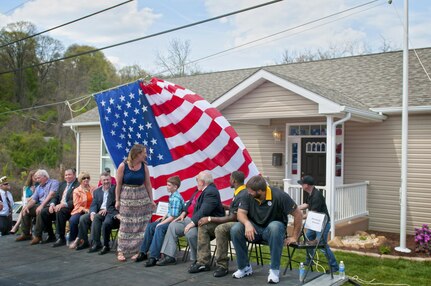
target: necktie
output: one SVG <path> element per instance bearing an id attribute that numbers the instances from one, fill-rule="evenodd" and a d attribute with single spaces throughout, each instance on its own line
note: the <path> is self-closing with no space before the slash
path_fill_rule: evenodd
<path id="1" fill-rule="evenodd" d="M 10 201 L 8 196 L 8 192 L 6 190 L 5 195 L 6 193 L 6 198 L 9 209 L 9 215 L 12 215 L 12 206 L 11 201 Z"/>
<path id="2" fill-rule="evenodd" d="M 70 186 L 70 185 L 68 182 L 67 185 L 64 191 L 63 192 L 62 198 L 61 202 L 64 203 L 66 203 L 66 196 L 69 190 Z"/>

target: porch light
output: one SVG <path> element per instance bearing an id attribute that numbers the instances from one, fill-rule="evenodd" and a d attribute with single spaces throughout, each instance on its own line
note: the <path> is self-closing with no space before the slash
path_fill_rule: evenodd
<path id="1" fill-rule="evenodd" d="M 272 135 L 275 141 L 279 142 L 280 140 L 281 142 L 282 135 L 282 131 L 278 130 L 277 131 L 277 127 L 272 133 Z"/>

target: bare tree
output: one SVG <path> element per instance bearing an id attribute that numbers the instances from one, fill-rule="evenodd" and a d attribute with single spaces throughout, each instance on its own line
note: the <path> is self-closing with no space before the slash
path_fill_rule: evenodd
<path id="1" fill-rule="evenodd" d="M 387 41 L 382 37 L 382 45 L 377 50 L 373 50 L 368 44 L 364 42 L 354 41 L 347 42 L 341 45 L 331 43 L 327 50 L 318 49 L 314 51 L 307 49 L 301 52 L 285 49 L 281 56 L 281 61 L 275 61 L 281 64 L 289 63 L 304 62 L 337 58 L 349 56 L 362 55 L 369 54 L 373 52 L 386 52 L 394 50 L 394 49 L 391 43 Z"/>
<path id="2" fill-rule="evenodd" d="M 169 72 L 170 76 L 183 76 L 192 74 L 199 73 L 199 70 L 197 66 L 189 63 L 190 59 L 191 49 L 189 40 L 182 41 L 178 39 L 174 39 L 170 41 L 168 49 L 166 54 L 157 53 L 156 58 L 157 58 L 156 63 L 164 70 L 159 73 Z"/>
<path id="3" fill-rule="evenodd" d="M 125 83 L 133 81 L 139 79 L 145 79 L 148 75 L 149 77 L 149 73 L 147 72 L 138 65 L 134 65 L 130 66 L 126 66 L 120 69 L 118 72 L 120 79 L 120 83 Z"/>

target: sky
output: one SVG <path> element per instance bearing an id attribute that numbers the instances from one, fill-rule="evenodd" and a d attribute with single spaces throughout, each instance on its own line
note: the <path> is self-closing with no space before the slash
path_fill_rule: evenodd
<path id="1" fill-rule="evenodd" d="M 205 72 L 246 68 L 280 63 L 286 49 L 290 54 L 321 50 L 326 51 L 334 47 L 340 50 L 343 46 L 351 45 L 360 52 L 364 45 L 376 52 L 380 52 L 384 42 L 396 50 L 402 50 L 403 43 L 404 0 L 393 0 L 391 5 L 387 0 L 321 0 L 315 1 L 285 0 L 270 5 L 181 30 L 109 49 L 103 50 L 106 57 L 118 68 L 136 64 L 150 73 L 157 73 L 164 70 L 157 63 L 157 53 L 166 54 L 171 40 L 190 41 L 191 52 L 190 60 L 206 59 L 197 61 L 196 65 L 200 71 Z M 117 8 L 52 31 L 46 34 L 62 42 L 66 49 L 70 44 L 88 45 L 99 48 L 142 37 L 249 7 L 270 1 L 256 0 L 135 0 Z M 4 28 L 7 24 L 19 21 L 28 21 L 33 23 L 40 32 L 126 1 L 119 0 L 0 0 L 0 27 Z M 431 0 L 409 0 L 409 30 L 410 48 L 431 47 Z M 363 4 L 360 8 L 350 9 Z"/>

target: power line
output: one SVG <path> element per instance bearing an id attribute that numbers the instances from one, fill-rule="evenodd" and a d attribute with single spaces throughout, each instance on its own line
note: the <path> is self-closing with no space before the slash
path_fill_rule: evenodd
<path id="1" fill-rule="evenodd" d="M 256 39 L 221 51 L 200 58 L 186 63 L 186 65 L 192 64 L 198 62 L 208 59 L 239 48 L 264 40 L 286 32 L 294 30 L 301 27 L 327 19 L 334 16 L 339 15 L 352 10 L 371 4 L 371 3 L 381 1 L 379 0 L 374 0 L 369 2 L 352 7 L 332 14 L 313 20 L 307 22 L 293 27 L 288 28 L 278 32 Z M 355 12 L 344 17 L 339 18 L 323 24 L 321 26 L 328 24 L 350 16 L 355 14 Z M 383 4 L 378 4 L 374 6 L 363 10 L 358 12 L 357 13 L 363 12 L 381 5 Z M 304 32 L 315 28 L 319 28 L 320 26 L 316 26 L 303 31 Z M 158 73 L 163 74 L 169 70 L 164 70 Z M 302 32 L 298 32 L 298 34 Z"/>
<path id="2" fill-rule="evenodd" d="M 3 13 L 6 15 L 18 8 L 22 6 L 26 3 L 32 0 L 28 0 L 12 8 L 5 12 Z"/>
<path id="3" fill-rule="evenodd" d="M 0 72 L 0 75 L 5 74 L 12 73 L 23 69 L 32 68 L 51 63 L 57 62 L 63 60 L 69 59 L 93 53 L 103 50 L 119 46 L 146 39 L 176 31 L 205 23 L 226 17 L 252 10 L 269 5 L 280 2 L 284 0 L 275 0 L 239 10 L 214 17 L 199 21 L 189 24 L 166 30 L 145 36 L 126 41 L 111 45 L 96 49 L 95 49 L 80 53 L 40 63 L 31 65 L 17 69 L 10 70 L 2 72 Z"/>
<path id="4" fill-rule="evenodd" d="M 135 0 L 129 0 L 110 7 L 93 13 L 76 19 L 60 25 L 51 28 L 38 33 L 33 34 L 17 40 L 1 45 L 0 48 L 2 48 L 16 43 L 25 40 L 35 37 L 48 32 L 68 25 L 82 20 L 93 16 L 107 11 L 123 5 L 133 1 Z M 22 5 L 25 3 L 21 4 Z"/>

